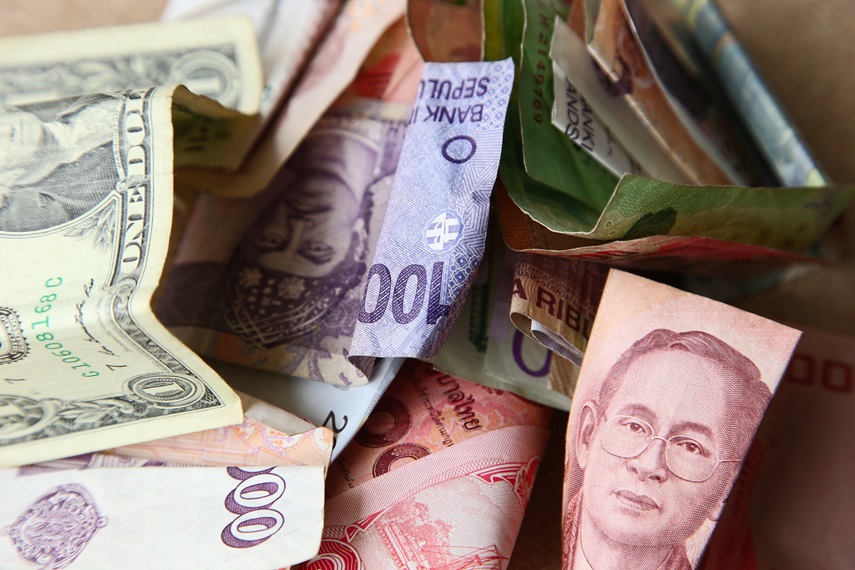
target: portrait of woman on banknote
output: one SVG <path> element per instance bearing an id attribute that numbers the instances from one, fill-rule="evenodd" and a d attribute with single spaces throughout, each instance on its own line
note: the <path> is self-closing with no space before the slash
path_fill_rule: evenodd
<path id="1" fill-rule="evenodd" d="M 375 173 L 378 150 L 375 143 L 343 128 L 311 134 L 288 164 L 298 175 L 265 210 L 251 227 L 234 255 L 226 285 L 225 320 L 234 332 L 255 345 L 270 348 L 304 337 L 317 328 L 332 329 L 343 319 L 328 317 L 337 312 L 344 299 L 360 282 L 367 269 L 369 242 L 369 229 L 375 198 L 371 186 L 390 173 Z M 346 326 L 336 334 L 349 334 L 353 324 Z M 356 315 L 357 307 L 348 307 L 347 314 Z M 335 331 L 327 329 L 327 334 L 336 335 Z"/>
<path id="2" fill-rule="evenodd" d="M 0 232 L 30 232 L 54 227 L 82 216 L 102 201 L 117 185 L 119 178 L 117 152 L 112 139 L 121 99 L 108 95 L 92 95 L 83 97 L 0 110 Z"/>
<path id="3" fill-rule="evenodd" d="M 607 568 L 678 570 L 693 568 L 685 545 L 707 521 L 716 521 L 772 395 L 754 362 L 717 336 L 697 330 L 682 332 L 657 328 L 630 345 L 608 369 L 598 386 L 588 386 L 588 396 L 576 414 L 575 430 L 568 431 L 568 447 L 574 446 L 575 461 L 571 461 L 568 487 L 577 489 L 567 502 L 564 521 L 564 557 L 566 570 L 585 570 Z"/>

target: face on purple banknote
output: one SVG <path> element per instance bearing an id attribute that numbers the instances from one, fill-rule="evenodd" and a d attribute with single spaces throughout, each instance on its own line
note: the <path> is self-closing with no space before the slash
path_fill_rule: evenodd
<path id="1" fill-rule="evenodd" d="M 295 191 L 277 202 L 252 237 L 253 245 L 258 249 L 258 262 L 269 267 L 288 267 L 290 274 L 316 278 L 329 274 L 345 257 L 351 244 L 348 234 L 354 231 L 356 222 L 360 220 L 360 203 L 352 190 L 340 178 L 321 172 L 297 181 Z M 343 233 L 348 239 L 340 239 Z"/>
<path id="2" fill-rule="evenodd" d="M 20 109 L 9 109 L 0 114 L 0 231 L 34 231 L 56 226 L 86 214 L 116 188 L 120 175 L 116 168 L 117 157 L 113 143 L 113 121 L 120 103 L 118 97 L 103 95 L 32 104 Z"/>
<path id="3" fill-rule="evenodd" d="M 272 268 L 287 268 L 288 273 L 301 277 L 316 278 L 327 276 L 349 256 L 359 257 L 365 244 L 354 244 L 352 240 L 363 241 L 366 232 L 364 200 L 369 184 L 376 151 L 360 141 L 339 136 L 321 135 L 308 140 L 291 161 L 300 175 L 270 208 L 252 233 L 250 247 L 261 266 Z M 357 165 L 367 172 L 353 172 Z"/>
<path id="4" fill-rule="evenodd" d="M 657 548 L 682 545 L 708 519 L 715 519 L 738 470 L 739 462 L 750 440 L 741 424 L 762 414 L 770 395 L 755 366 L 748 359 L 712 335 L 695 331 L 686 333 L 658 330 L 645 336 L 619 358 L 604 379 L 597 398 L 589 400 L 583 408 L 576 444 L 578 462 L 583 472 L 580 524 L 584 548 L 590 548 L 585 536 L 598 538 L 592 541 Z"/>
<path id="5" fill-rule="evenodd" d="M 368 229 L 373 201 L 372 187 L 377 150 L 358 136 L 347 136 L 337 132 L 324 132 L 309 136 L 288 164 L 297 175 L 262 213 L 245 237 L 232 259 L 233 269 L 227 285 L 226 321 L 233 331 L 261 346 L 272 347 L 305 335 L 321 326 L 341 322 L 340 318 L 328 319 L 352 288 L 358 285 L 364 272 L 368 245 Z M 334 334 L 346 334 L 347 328 L 339 328 Z"/>

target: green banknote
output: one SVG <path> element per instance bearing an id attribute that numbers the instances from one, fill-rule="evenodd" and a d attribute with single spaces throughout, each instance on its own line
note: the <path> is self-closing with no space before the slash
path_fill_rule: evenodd
<path id="1" fill-rule="evenodd" d="M 804 251 L 820 237 L 853 197 L 855 188 L 839 186 L 831 187 L 758 188 L 728 186 L 694 186 L 668 183 L 627 173 L 615 186 L 613 176 L 603 201 L 592 205 L 590 189 L 598 187 L 581 176 L 571 178 L 567 165 L 579 166 L 577 147 L 559 157 L 552 154 L 559 146 L 544 140 L 526 138 L 527 108 L 526 85 L 537 84 L 539 70 L 533 56 L 526 68 L 526 53 L 537 53 L 536 36 L 528 36 L 533 48 L 527 50 L 526 33 L 518 21 L 527 15 L 521 3 L 485 1 L 485 55 L 489 58 L 512 56 L 518 62 L 522 61 L 517 87 L 512 97 L 507 121 L 500 174 L 510 197 L 523 212 L 548 232 L 602 242 L 643 238 L 651 236 L 692 236 L 734 241 L 789 251 Z M 545 166 L 565 174 L 552 177 L 535 175 L 529 157 L 539 153 L 550 158 L 541 162 Z M 542 24 L 541 13 L 547 4 L 532 1 L 531 21 Z M 554 131 L 561 143 L 573 143 L 548 124 L 542 132 Z M 559 185 L 558 178 L 575 187 L 575 194 L 564 191 Z M 583 156 L 592 166 L 602 170 L 589 156 Z M 554 8 L 547 16 L 552 19 L 560 10 Z M 536 125 L 533 115 L 527 118 Z"/>
<path id="2" fill-rule="evenodd" d="M 621 179 L 605 208 L 592 224 L 590 217 L 575 215 L 578 211 L 563 207 L 561 199 L 555 197 L 556 192 L 531 183 L 522 176 L 504 181 L 518 183 L 523 192 L 510 192 L 516 203 L 535 220 L 553 232 L 595 240 L 609 241 L 634 239 L 657 235 L 696 236 L 735 241 L 795 252 L 804 251 L 819 239 L 852 199 L 855 190 L 852 186 L 760 188 L 725 186 L 698 186 L 673 184 L 627 173 Z M 523 196 L 525 206 L 515 199 Z"/>
<path id="3" fill-rule="evenodd" d="M 556 0 L 523 0 L 521 10 L 505 23 L 505 29 L 522 26 L 522 48 L 519 60 L 519 81 L 517 85 L 523 157 L 526 172 L 534 179 L 576 199 L 590 207 L 600 209 L 605 206 L 617 180 L 615 176 L 577 145 L 552 126 L 550 118 L 554 100 L 554 83 L 550 51 L 556 16 L 565 19 L 569 10 L 567 3 Z"/>
<path id="4" fill-rule="evenodd" d="M 511 97 L 506 120 L 500 168 L 501 179 L 516 204 L 534 219 L 539 221 L 535 211 L 541 206 L 547 211 L 559 211 L 569 219 L 582 226 L 595 224 L 598 216 L 597 209 L 572 196 L 531 178 L 526 172 L 522 148 L 522 131 L 517 126 L 521 122 L 520 111 L 519 83 L 517 83 Z M 520 22 L 524 15 L 521 2 L 502 2 L 498 0 L 488 0 L 484 2 L 485 19 L 485 59 L 513 57 L 515 62 L 520 63 L 523 32 Z M 546 125 L 562 139 L 562 134 L 551 126 Z M 518 78 L 522 74 L 518 69 Z"/>

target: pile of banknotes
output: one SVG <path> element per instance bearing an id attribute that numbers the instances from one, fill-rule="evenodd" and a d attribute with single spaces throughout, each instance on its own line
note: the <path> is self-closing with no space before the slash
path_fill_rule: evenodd
<path id="1" fill-rule="evenodd" d="M 852 568 L 854 564 L 855 338 L 743 307 L 834 267 L 846 255 L 846 211 L 855 188 L 831 182 L 711 0 L 168 0 L 160 22 L 0 39 L 0 568 L 207 568 L 335 570 Z"/>

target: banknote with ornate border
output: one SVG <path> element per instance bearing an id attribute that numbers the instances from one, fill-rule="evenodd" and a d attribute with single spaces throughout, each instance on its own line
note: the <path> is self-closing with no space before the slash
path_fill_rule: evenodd
<path id="1" fill-rule="evenodd" d="M 0 267 L 0 417 L 0 465 L 19 465 L 241 422 L 239 399 L 215 373 L 169 333 L 153 316 L 149 303 L 163 268 L 172 216 L 172 117 L 174 98 L 185 119 L 195 116 L 192 96 L 183 89 L 157 88 L 148 90 L 85 96 L 0 109 Z"/>

